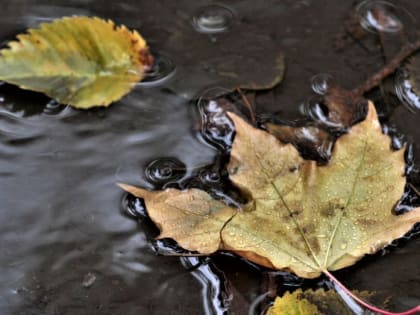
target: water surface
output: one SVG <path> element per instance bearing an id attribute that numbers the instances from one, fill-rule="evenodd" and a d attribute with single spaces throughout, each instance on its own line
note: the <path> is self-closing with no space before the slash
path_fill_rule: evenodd
<path id="1" fill-rule="evenodd" d="M 216 162 L 221 148 L 200 135 L 200 116 L 196 101 L 210 88 L 219 87 L 231 89 L 235 84 L 252 80 L 263 82 L 269 75 L 273 58 L 285 54 L 287 68 L 284 81 L 274 90 L 260 93 L 256 107 L 257 116 L 276 116 L 284 122 L 302 118 L 299 106 L 312 95 L 310 78 L 319 73 L 330 73 L 338 83 L 346 87 L 354 87 L 382 65 L 384 57 L 378 47 L 351 42 L 341 50 L 334 49 L 334 41 L 344 33 L 344 22 L 352 7 L 353 1 L 235 1 L 221 3 L 222 17 L 214 16 L 214 3 L 207 1 L 122 1 L 111 3 L 100 1 L 5 1 L 0 16 L 0 39 L 9 40 L 16 33 L 58 17 L 76 14 L 101 16 L 140 30 L 154 52 L 171 63 L 154 84 L 140 84 L 127 96 L 109 108 L 80 111 L 52 103 L 47 97 L 5 85 L 0 85 L 0 200 L 2 207 L 0 218 L 0 314 L 222 314 L 229 304 L 230 314 L 246 314 L 254 301 L 265 292 L 262 284 L 266 271 L 230 255 L 216 255 L 209 259 L 183 259 L 158 256 L 152 246 L 157 231 L 146 218 L 139 223 L 123 214 L 126 196 L 115 184 L 121 181 L 152 188 L 157 186 L 146 177 L 146 167 L 153 161 L 165 158 L 177 161 L 186 167 L 181 177 L 186 181 L 197 174 L 196 169 Z M 406 308 L 420 303 L 419 236 L 388 249 L 383 257 L 377 255 L 336 274 L 352 289 L 382 290 L 393 295 L 396 308 Z M 391 105 L 381 101 L 383 120 L 414 144 L 414 157 L 419 157 L 420 133 L 417 126 L 419 117 L 393 99 Z M 302 281 L 286 274 L 276 276 L 280 292 L 302 285 Z M 412 14 L 420 13 L 420 3 L 406 0 L 398 3 Z M 315 287 L 322 284 L 322 280 L 304 283 Z M 94 277 L 93 285 L 86 284 L 87 274 Z M 413 172 L 412 183 L 418 184 L 417 172 Z M 376 34 L 366 42 L 374 41 Z"/>

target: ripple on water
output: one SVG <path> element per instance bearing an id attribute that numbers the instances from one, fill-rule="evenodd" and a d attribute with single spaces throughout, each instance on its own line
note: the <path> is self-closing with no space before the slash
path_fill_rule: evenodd
<path id="1" fill-rule="evenodd" d="M 410 111 L 414 113 L 420 109 L 420 96 L 416 93 L 410 80 L 409 79 L 406 71 L 402 70 L 396 75 L 395 80 L 395 88 L 396 94 L 399 99 L 406 108 Z"/>
<path id="2" fill-rule="evenodd" d="M 141 220 L 149 217 L 143 200 L 132 195 L 127 193 L 125 193 L 122 198 L 121 201 L 121 212 L 131 218 L 137 220 Z"/>
<path id="3" fill-rule="evenodd" d="M 314 75 L 311 79 L 311 87 L 314 92 L 320 95 L 325 95 L 330 87 L 331 87 L 331 84 L 334 79 L 332 75 L 325 73 L 319 73 L 321 74 Z"/>
<path id="4" fill-rule="evenodd" d="M 57 115 L 64 111 L 68 106 L 66 105 L 61 104 L 58 102 L 54 100 L 50 100 L 45 106 L 43 110 L 43 113 L 50 116 Z"/>
<path id="5" fill-rule="evenodd" d="M 206 142 L 224 151 L 228 150 L 232 144 L 234 132 L 234 126 L 232 122 L 228 117 L 225 109 L 219 105 L 218 100 L 210 100 L 200 99 L 198 102 L 198 108 L 201 118 L 201 134 Z"/>
<path id="6" fill-rule="evenodd" d="M 148 164 L 145 170 L 145 174 L 147 179 L 156 186 L 161 188 L 165 188 L 171 185 L 175 185 L 185 176 L 186 172 L 186 168 L 185 164 L 178 160 L 174 158 L 160 158 L 152 161 Z"/>
<path id="7" fill-rule="evenodd" d="M 334 122 L 329 119 L 328 116 L 329 111 L 327 107 L 324 103 L 324 99 L 321 95 L 308 98 L 304 103 L 302 103 L 300 107 L 300 111 L 305 115 L 309 117 L 313 120 L 329 128 L 334 129 L 342 129 L 343 125 L 339 123 Z"/>
<path id="8" fill-rule="evenodd" d="M 400 18 L 401 13 L 404 11 L 399 7 L 391 2 L 378 0 L 367 0 L 369 1 L 364 1 L 357 6 L 357 11 L 360 17 L 360 23 L 362 27 L 368 31 L 373 32 L 394 33 L 398 32 L 403 29 L 404 26 Z"/>
<path id="9" fill-rule="evenodd" d="M 221 183 L 222 177 L 220 173 L 220 170 L 214 167 L 208 167 L 200 170 L 198 176 L 204 185 L 208 185 L 210 186 L 217 185 Z"/>
<path id="10" fill-rule="evenodd" d="M 205 6 L 199 9 L 193 17 L 192 19 L 192 23 L 194 27 L 198 32 L 211 34 L 214 33 L 218 33 L 227 31 L 233 24 L 235 19 L 235 15 L 233 11 L 228 7 L 216 4 Z"/>
<path id="11" fill-rule="evenodd" d="M 158 53 L 152 52 L 154 58 L 154 62 L 152 68 L 146 72 L 144 78 L 140 82 L 135 85 L 138 87 L 153 87 L 161 85 L 172 78 L 176 73 L 176 66 L 170 57 L 162 53 L 156 52 Z"/>

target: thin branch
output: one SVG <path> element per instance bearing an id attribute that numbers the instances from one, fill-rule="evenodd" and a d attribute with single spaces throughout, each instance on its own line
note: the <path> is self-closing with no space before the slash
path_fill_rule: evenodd
<path id="1" fill-rule="evenodd" d="M 250 115 L 251 120 L 254 126 L 256 125 L 256 120 L 253 108 L 248 99 L 241 89 L 242 88 L 237 88 L 236 90 L 240 95 L 248 110 Z"/>
<path id="2" fill-rule="evenodd" d="M 413 184 L 409 183 L 408 182 L 408 186 L 415 192 L 417 196 L 420 196 L 420 192 L 419 191 Z"/>
<path id="3" fill-rule="evenodd" d="M 389 63 L 376 73 L 372 76 L 364 83 L 360 86 L 352 90 L 352 94 L 353 93 L 358 96 L 362 96 L 367 92 L 378 86 L 384 79 L 396 71 L 404 60 L 420 49 L 420 40 L 413 43 L 410 43 L 406 45 L 391 59 Z"/>
<path id="4" fill-rule="evenodd" d="M 324 270 L 323 273 L 333 282 L 337 285 L 347 294 L 354 300 L 364 307 L 374 312 L 385 315 L 412 315 L 417 314 L 420 310 L 420 305 L 417 306 L 411 309 L 404 312 L 394 313 L 396 312 L 389 312 L 385 310 L 381 309 L 369 304 L 353 294 L 350 290 L 349 290 L 336 278 L 327 270 Z"/>

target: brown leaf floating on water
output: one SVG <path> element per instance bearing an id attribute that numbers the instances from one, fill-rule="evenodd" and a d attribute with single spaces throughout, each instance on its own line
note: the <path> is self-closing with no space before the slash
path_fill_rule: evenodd
<path id="1" fill-rule="evenodd" d="M 239 210 L 211 198 L 206 192 L 195 189 L 181 191 L 173 189 L 152 192 L 121 183 L 123 189 L 145 200 L 149 215 L 161 230 L 161 238 L 173 238 L 185 249 L 207 254 L 214 252 L 218 249 L 230 250 L 254 262 L 271 268 L 291 271 L 301 277 L 314 278 L 329 270 L 336 270 L 352 265 L 366 254 L 374 253 L 395 239 L 405 234 L 420 218 L 420 208 L 398 216 L 392 212 L 402 195 L 406 181 L 404 174 L 404 149 L 392 152 L 389 137 L 382 133 L 374 106 L 370 103 L 366 119 L 352 127 L 348 133 L 340 137 L 335 144 L 331 159 L 327 165 L 319 166 L 313 161 L 304 160 L 292 145 L 279 142 L 275 137 L 264 131 L 254 128 L 234 114 L 229 114 L 235 125 L 236 132 L 228 168 L 231 180 L 250 201 Z"/>

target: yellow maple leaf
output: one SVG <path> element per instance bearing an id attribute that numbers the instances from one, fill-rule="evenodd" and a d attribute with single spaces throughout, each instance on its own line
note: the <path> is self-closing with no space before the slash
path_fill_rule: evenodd
<path id="1" fill-rule="evenodd" d="M 289 270 L 302 277 L 314 278 L 329 270 L 335 270 L 350 266 L 366 254 L 374 253 L 395 239 L 405 234 L 420 218 L 420 207 L 402 215 L 395 215 L 392 210 L 401 198 L 406 181 L 404 174 L 404 150 L 391 151 L 389 137 L 382 133 L 374 106 L 370 103 L 366 119 L 354 126 L 349 132 L 338 139 L 334 147 L 331 160 L 324 166 L 318 166 L 315 161 L 304 160 L 291 144 L 283 144 L 267 132 L 254 128 L 234 114 L 230 114 L 236 129 L 228 170 L 231 180 L 250 201 L 240 209 L 229 207 L 222 202 L 213 199 L 207 193 L 197 189 L 181 191 L 174 189 L 154 192 L 121 183 L 122 188 L 138 197 L 144 198 L 149 215 L 161 230 L 160 238 L 174 238 L 184 249 L 210 254 L 219 249 L 229 250 L 259 264 L 276 269 Z"/>

